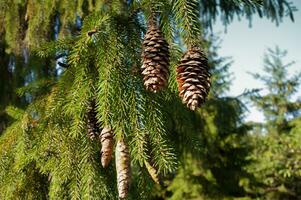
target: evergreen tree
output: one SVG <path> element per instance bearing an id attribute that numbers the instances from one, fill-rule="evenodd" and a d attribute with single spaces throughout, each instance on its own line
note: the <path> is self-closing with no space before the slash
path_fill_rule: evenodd
<path id="1" fill-rule="evenodd" d="M 176 0 L 144 1 L 94 1 L 90 0 L 74 1 L 35 1 L 1 0 L 0 5 L 0 20 L 1 72 L 1 109 L 6 108 L 6 114 L 1 110 L 1 119 L 6 118 L 5 126 L 10 125 L 1 135 L 0 144 L 0 199 L 115 199 L 127 196 L 131 199 L 147 199 L 154 184 L 146 168 L 153 174 L 164 175 L 172 175 L 178 164 L 178 157 L 186 153 L 193 154 L 202 152 L 196 134 L 206 127 L 200 127 L 199 120 L 200 115 L 190 111 L 184 107 L 178 97 L 175 68 L 182 54 L 182 44 L 187 48 L 196 46 L 200 48 L 203 42 L 201 26 L 207 27 L 214 21 L 220 9 L 225 23 L 229 23 L 235 15 L 245 15 L 250 19 L 255 13 L 279 22 L 287 12 L 292 16 L 294 8 L 291 4 L 284 0 L 259 1 L 255 0 L 199 1 Z M 164 53 L 156 57 L 151 56 L 151 50 L 142 49 L 154 61 L 158 61 L 160 72 L 169 60 L 169 81 L 163 91 L 154 94 L 144 89 L 140 68 L 141 46 L 147 28 L 146 23 L 155 16 L 154 22 L 158 28 L 156 32 L 155 50 Z M 101 167 L 102 153 L 111 154 L 111 150 L 104 150 L 98 147 L 110 138 L 115 138 L 115 160 L 105 168 Z M 90 140 L 91 127 L 88 122 L 113 131 L 100 132 L 100 140 Z M 202 114 L 205 118 L 212 113 L 222 111 L 223 107 L 215 108 L 212 103 L 212 112 Z M 235 129 L 238 116 L 234 116 L 233 120 L 227 129 Z M 238 102 L 234 100 L 229 102 L 229 108 L 236 110 Z M 167 72 L 162 77 L 155 71 L 156 76 L 167 82 Z M 167 52 L 163 36 L 171 48 Z M 224 131 L 214 131 L 214 134 L 223 134 Z M 133 181 L 129 189 L 130 175 Z M 91 107 L 96 114 L 91 115 Z M 64 68 L 58 70 L 58 64 Z M 95 100 L 95 106 L 90 105 Z M 111 143 L 106 143 L 109 149 Z"/>
<path id="2" fill-rule="evenodd" d="M 292 96 L 298 91 L 298 87 L 300 83 L 300 74 L 296 74 L 292 76 L 288 76 L 288 69 L 294 62 L 287 64 L 283 64 L 283 59 L 288 52 L 282 51 L 277 46 L 274 50 L 269 49 L 264 58 L 264 67 L 265 75 L 254 74 L 254 77 L 263 81 L 269 92 L 264 95 L 257 95 L 250 98 L 258 108 L 260 108 L 266 117 L 266 121 L 263 125 L 267 128 L 265 131 L 251 137 L 253 145 L 255 146 L 254 150 L 250 157 L 254 161 L 251 165 L 247 166 L 248 171 L 256 177 L 256 182 L 249 182 L 247 186 L 250 192 L 261 198 L 274 200 L 281 199 L 299 199 L 301 194 L 300 159 L 300 109 L 301 109 L 299 100 L 292 102 Z"/>
<path id="3" fill-rule="evenodd" d="M 300 108 L 301 102 L 297 101 L 294 102 L 291 100 L 298 91 L 298 88 L 300 84 L 300 80 L 301 72 L 295 74 L 291 76 L 289 76 L 288 70 L 295 62 L 286 63 L 288 64 L 283 63 L 283 59 L 286 57 L 287 53 L 286 51 L 282 51 L 278 46 L 273 50 L 268 48 L 268 53 L 264 57 L 264 70 L 265 74 L 261 74 L 257 73 L 253 74 L 253 77 L 263 82 L 266 87 L 266 94 L 262 95 L 258 94 L 251 97 L 251 99 L 255 104 L 256 107 L 260 109 L 263 113 L 267 122 L 267 126 L 269 133 L 273 132 L 277 133 L 281 133 L 289 129 L 288 121 L 293 118 L 300 114 Z"/>
<path id="4" fill-rule="evenodd" d="M 252 153 L 248 158 L 254 161 L 248 166 L 246 168 L 248 172 L 254 175 L 255 179 L 245 182 L 244 186 L 249 193 L 253 194 L 254 197 L 261 199 L 275 200 L 290 199 L 299 199 L 301 194 L 301 175 L 300 162 L 301 158 L 300 153 L 300 118 L 298 118 L 289 123 L 293 127 L 290 132 L 279 136 L 265 135 L 259 135 L 251 137 L 252 139 L 248 141 L 255 147 Z"/>

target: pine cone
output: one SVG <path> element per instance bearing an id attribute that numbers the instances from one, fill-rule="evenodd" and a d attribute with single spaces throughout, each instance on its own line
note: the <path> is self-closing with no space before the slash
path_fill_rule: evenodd
<path id="1" fill-rule="evenodd" d="M 100 128 L 96 115 L 96 105 L 95 100 L 91 100 L 90 103 L 88 110 L 87 117 L 87 123 L 88 135 L 92 141 L 93 140 L 94 140 L 96 136 L 98 136 L 100 132 Z"/>
<path id="2" fill-rule="evenodd" d="M 181 60 L 179 65 L 177 68 L 177 78 L 179 89 L 181 99 L 182 97 L 182 102 L 187 105 L 188 108 L 194 111 L 196 108 L 201 106 L 204 102 L 209 92 L 210 86 L 211 86 L 210 81 L 210 74 L 208 71 L 209 67 L 207 58 L 202 50 L 198 47 L 191 47 L 184 55 Z"/>
<path id="3" fill-rule="evenodd" d="M 149 174 L 155 183 L 160 184 L 160 181 L 157 169 L 151 165 L 148 161 L 143 162 L 145 163 L 145 166 L 149 173 Z"/>
<path id="4" fill-rule="evenodd" d="M 154 18 L 150 19 L 147 32 L 144 38 L 142 50 L 142 58 L 143 62 L 142 69 L 142 74 L 144 77 L 144 84 L 147 90 L 151 91 L 155 93 L 163 89 L 167 85 L 169 74 L 168 65 L 169 67 L 169 46 L 164 38 L 162 33 L 159 27 L 156 23 L 156 20 Z"/>
<path id="5" fill-rule="evenodd" d="M 117 184 L 119 196 L 120 199 L 124 199 L 128 195 L 130 180 L 130 160 L 128 147 L 125 143 L 124 140 L 119 140 L 117 143 L 116 148 L 116 152 L 115 150 L 116 156 L 116 162 L 117 180 Z"/>
<path id="6" fill-rule="evenodd" d="M 113 148 L 113 142 L 114 144 L 113 137 L 113 133 L 111 129 L 106 127 L 101 131 L 100 137 L 101 145 L 101 161 L 102 165 L 104 168 L 108 166 L 112 158 Z"/>

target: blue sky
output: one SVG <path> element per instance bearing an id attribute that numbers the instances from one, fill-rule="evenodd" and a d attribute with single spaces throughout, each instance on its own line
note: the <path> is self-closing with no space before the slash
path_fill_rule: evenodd
<path id="1" fill-rule="evenodd" d="M 244 19 L 240 20 L 234 20 L 227 28 L 225 33 L 225 28 L 219 21 L 214 25 L 213 30 L 214 33 L 218 33 L 223 41 L 220 48 L 219 53 L 220 56 L 229 56 L 233 58 L 234 62 L 230 70 L 234 75 L 235 79 L 233 80 L 233 84 L 231 88 L 230 95 L 240 95 L 245 89 L 260 88 L 265 88 L 259 81 L 254 80 L 247 72 L 262 72 L 263 64 L 263 56 L 266 49 L 270 47 L 272 48 L 277 45 L 282 49 L 288 50 L 287 62 L 294 60 L 297 63 L 290 69 L 290 75 L 301 70 L 301 0 L 294 0 L 292 1 L 298 10 L 295 14 L 295 22 L 292 22 L 288 17 L 284 19 L 282 23 L 278 26 L 267 19 L 263 19 L 255 16 L 252 21 L 252 27 L 249 26 L 249 22 Z M 261 121 L 263 120 L 263 116 L 260 112 L 253 108 L 251 108 L 246 120 Z M 301 90 L 298 91 L 297 97 L 301 97 Z"/>

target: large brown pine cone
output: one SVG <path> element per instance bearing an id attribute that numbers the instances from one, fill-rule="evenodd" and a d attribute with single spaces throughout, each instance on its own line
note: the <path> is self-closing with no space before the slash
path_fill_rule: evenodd
<path id="1" fill-rule="evenodd" d="M 143 63 L 142 67 L 142 74 L 144 77 L 144 84 L 147 90 L 151 91 L 155 93 L 163 89 L 167 85 L 169 74 L 168 65 L 169 67 L 169 46 L 164 38 L 162 33 L 154 18 L 150 19 L 147 32 L 144 38 L 142 52 L 142 59 Z"/>
<path id="2" fill-rule="evenodd" d="M 210 86 L 211 86 L 210 81 L 210 74 L 208 70 L 209 69 L 208 62 L 207 58 L 204 52 L 198 47 L 191 47 L 184 55 L 181 60 L 177 68 L 177 78 L 179 89 L 181 99 L 182 97 L 182 102 L 187 105 L 188 108 L 194 111 L 196 108 L 201 106 L 204 102 L 209 92 Z"/>

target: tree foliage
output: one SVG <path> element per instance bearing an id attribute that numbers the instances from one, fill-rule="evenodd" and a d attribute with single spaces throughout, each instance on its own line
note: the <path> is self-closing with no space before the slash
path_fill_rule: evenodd
<path id="1" fill-rule="evenodd" d="M 298 116 L 300 113 L 300 105 L 301 105 L 299 100 L 295 101 L 291 100 L 298 91 L 298 88 L 300 84 L 300 80 L 301 72 L 297 72 L 295 75 L 289 76 L 288 70 L 295 62 L 291 62 L 287 64 L 283 64 L 283 60 L 288 52 L 280 50 L 279 46 L 274 49 L 276 50 L 268 49 L 268 53 L 264 57 L 264 67 L 263 69 L 265 74 L 261 74 L 257 73 L 253 74 L 253 77 L 261 81 L 265 84 L 266 88 L 266 94 L 262 95 L 254 95 L 251 99 L 254 103 L 256 107 L 263 111 L 265 117 L 268 122 L 268 127 L 270 132 L 274 130 L 278 133 L 282 132 L 289 129 L 288 121 L 294 117 Z"/>
<path id="2" fill-rule="evenodd" d="M 292 76 L 288 76 L 288 69 L 294 62 L 287 64 L 283 64 L 283 59 L 287 53 L 276 46 L 275 50 L 268 49 L 268 53 L 264 57 L 264 70 L 266 74 L 254 74 L 254 77 L 264 82 L 268 92 L 263 95 L 258 94 L 250 98 L 255 104 L 255 105 L 262 110 L 266 117 L 266 123 L 261 135 L 253 135 L 251 141 L 256 147 L 250 156 L 250 159 L 255 160 L 246 169 L 255 176 L 255 183 L 248 183 L 248 189 L 258 196 L 267 199 L 298 199 L 300 196 L 300 152 L 300 100 L 292 101 L 291 97 L 298 91 L 298 87 L 300 83 L 300 75 L 296 74 Z"/>

